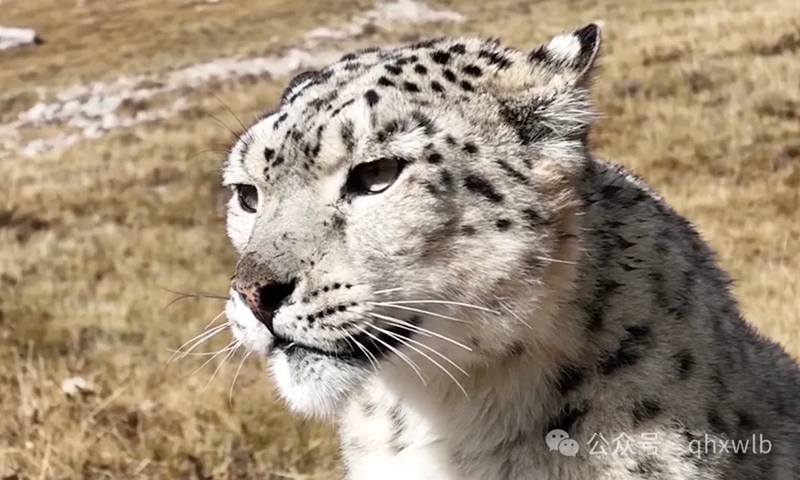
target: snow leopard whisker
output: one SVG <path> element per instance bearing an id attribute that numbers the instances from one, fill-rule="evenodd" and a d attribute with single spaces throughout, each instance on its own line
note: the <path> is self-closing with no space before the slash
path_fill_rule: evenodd
<path id="1" fill-rule="evenodd" d="M 374 370 L 376 372 L 380 369 L 377 360 L 371 352 L 367 349 L 356 339 L 349 336 L 344 338 L 349 344 L 353 344 L 365 354 Z"/>
<path id="2" fill-rule="evenodd" d="M 224 310 L 217 315 L 205 326 L 204 330 L 208 330 L 213 324 L 215 321 L 224 315 L 225 315 L 225 311 Z M 227 323 L 229 322 L 224 322 Z"/>
<path id="3" fill-rule="evenodd" d="M 228 352 L 238 345 L 238 340 L 233 340 L 225 347 L 212 356 L 192 373 L 190 377 L 195 375 L 207 365 L 220 355 Z"/>
<path id="4" fill-rule="evenodd" d="M 446 315 L 441 314 L 422 309 L 419 309 L 402 305 L 398 305 L 394 303 L 390 302 L 367 302 L 369 305 L 378 306 L 389 308 L 393 308 L 403 310 L 419 313 L 431 316 L 445 319 L 460 323 L 467 323 L 467 321 Z"/>
<path id="5" fill-rule="evenodd" d="M 218 350 L 214 351 L 206 352 L 192 352 L 186 353 L 185 357 L 186 356 L 197 357 L 205 357 L 213 355 L 218 353 L 220 351 Z M 172 349 L 167 349 L 168 352 L 175 353 L 183 353 L 179 351 Z"/>
<path id="6" fill-rule="evenodd" d="M 167 362 L 167 364 L 171 363 L 179 353 L 183 355 L 178 358 L 183 358 L 190 352 L 206 341 L 223 331 L 230 325 L 226 322 L 210 329 L 206 328 L 204 331 L 182 344 L 173 354 Z"/>
<path id="7" fill-rule="evenodd" d="M 168 303 L 164 308 L 165 309 L 169 307 L 175 303 L 181 300 L 191 298 L 196 298 L 217 299 L 226 300 L 230 297 L 225 296 L 202 292 L 191 293 L 175 291 L 164 287 L 159 287 L 159 288 L 175 295 L 177 295 L 177 297 Z"/>
<path id="8" fill-rule="evenodd" d="M 224 356 L 217 367 L 214 371 L 206 384 L 201 391 L 202 393 L 206 390 L 213 380 L 218 372 L 226 362 L 228 360 L 238 351 L 242 344 L 237 342 L 230 350 L 228 354 Z"/>
<path id="9" fill-rule="evenodd" d="M 441 300 L 402 300 L 398 301 L 383 302 L 387 305 L 403 305 L 407 304 L 411 305 L 420 304 L 448 305 L 464 307 L 495 314 L 500 314 L 501 312 L 489 308 L 471 304 L 453 301 Z"/>
<path id="10" fill-rule="evenodd" d="M 364 328 L 360 326 L 355 326 L 358 330 L 370 337 L 375 341 L 380 343 L 386 347 L 400 358 L 406 363 L 410 366 L 420 379 L 423 385 L 423 386 L 427 386 L 427 382 L 423 374 L 415 362 L 409 358 L 404 354 L 398 350 L 371 333 Z"/>
<path id="11" fill-rule="evenodd" d="M 534 259 L 539 260 L 544 262 L 555 263 L 570 265 L 577 265 L 577 262 L 557 259 L 549 257 L 539 256 L 533 256 Z"/>
<path id="12" fill-rule="evenodd" d="M 497 300 L 499 305 L 517 320 L 523 325 L 529 329 L 532 330 L 534 329 L 523 319 L 517 314 L 509 307 L 498 298 Z"/>
<path id="13" fill-rule="evenodd" d="M 232 397 L 235 384 L 241 372 L 244 363 L 253 351 L 248 348 L 242 357 L 231 384 L 229 391 L 229 404 L 232 408 Z"/>
<path id="14" fill-rule="evenodd" d="M 186 342 L 178 348 L 178 352 L 191 351 L 196 347 L 207 340 L 223 330 L 230 324 L 226 322 L 212 327 L 210 324 L 203 329 L 203 331 L 190 340 Z M 187 351 L 183 349 L 189 347 Z M 218 314 L 216 318 L 220 318 Z"/>
<path id="15" fill-rule="evenodd" d="M 466 372 L 448 358 L 437 351 L 419 342 L 414 340 L 381 328 L 375 325 L 370 325 L 368 326 L 382 333 L 397 339 L 399 343 L 418 353 L 431 362 L 449 377 L 458 387 L 464 394 L 467 399 L 469 399 L 469 395 L 461 384 L 450 371 L 428 355 L 411 344 L 412 343 L 416 344 L 438 355 L 442 358 L 447 361 L 461 372 L 468 376 Z"/>
<path id="16" fill-rule="evenodd" d="M 409 322 L 393 317 L 372 312 L 367 312 L 368 315 L 386 321 L 403 328 L 420 333 L 427 336 L 432 336 L 448 342 L 460 347 L 468 351 L 472 351 L 473 349 L 461 343 L 446 336 L 430 330 L 413 324 Z"/>
<path id="17" fill-rule="evenodd" d="M 204 90 L 213 97 L 219 103 L 235 118 L 239 125 L 242 129 L 242 134 L 247 134 L 245 133 L 249 131 L 245 125 L 232 109 L 232 108 L 223 101 L 215 94 L 209 89 Z"/>
<path id="18" fill-rule="evenodd" d="M 405 337 L 396 333 L 391 332 L 387 330 L 381 328 L 373 324 L 371 324 L 372 327 L 384 333 L 388 334 L 405 342 L 410 342 L 423 348 L 433 353 L 447 362 L 455 368 L 461 373 L 468 377 L 470 375 L 462 368 L 445 355 L 433 348 L 427 345 L 412 338 Z"/>
<path id="19" fill-rule="evenodd" d="M 397 291 L 401 291 L 404 289 L 401 287 L 395 287 L 397 288 L 392 288 L 388 289 L 380 290 L 373 292 L 374 294 L 379 295 L 380 295 L 397 292 Z"/>

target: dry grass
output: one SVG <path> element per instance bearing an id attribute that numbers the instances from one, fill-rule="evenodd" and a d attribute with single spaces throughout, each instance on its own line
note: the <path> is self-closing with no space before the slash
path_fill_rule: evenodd
<path id="1" fill-rule="evenodd" d="M 331 428 L 290 418 L 266 385 L 258 360 L 247 360 L 229 403 L 228 392 L 238 361 L 226 365 L 204 391 L 214 365 L 190 377 L 204 358 L 195 356 L 167 365 L 168 351 L 198 332 L 222 309 L 222 301 L 211 299 L 182 300 L 165 308 L 175 296 L 159 288 L 224 293 L 235 258 L 224 237 L 217 175 L 221 153 L 199 153 L 224 146 L 231 136 L 210 117 L 214 115 L 235 126 L 237 121 L 213 98 L 205 98 L 192 110 L 174 118 L 77 145 L 64 153 L 0 162 L 0 339 L 0 478 L 128 478 L 290 478 L 338 478 Z M 643 175 L 700 228 L 738 282 L 737 292 L 749 319 L 800 356 L 800 330 L 800 124 L 800 3 L 793 0 L 594 1 L 451 1 L 446 5 L 469 16 L 466 24 L 411 27 L 401 34 L 375 33 L 359 43 L 397 41 L 420 34 L 482 32 L 520 46 L 532 46 L 557 30 L 598 18 L 606 20 L 605 56 L 595 98 L 605 117 L 593 137 L 598 151 Z M 57 85 L 209 59 L 228 54 L 255 52 L 291 43 L 315 23 L 334 24 L 368 3 L 361 0 L 341 3 L 249 0 L 206 5 L 199 1 L 133 0 L 122 2 L 42 0 L 4 0 L 0 13 L 4 23 L 38 28 L 49 42 L 38 48 L 0 54 L 0 100 L 42 84 Z M 220 98 L 245 120 L 271 104 L 285 79 L 220 92 Z M 70 399 L 60 391 L 60 381 L 76 374 L 90 381 L 95 392 Z"/>

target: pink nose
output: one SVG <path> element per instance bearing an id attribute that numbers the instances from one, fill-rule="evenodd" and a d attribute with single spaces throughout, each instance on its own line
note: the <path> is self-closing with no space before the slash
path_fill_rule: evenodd
<path id="1" fill-rule="evenodd" d="M 244 285 L 239 281 L 235 279 L 232 282 L 232 288 L 240 294 L 245 303 L 257 319 L 266 326 L 270 333 L 274 334 L 273 325 L 273 318 L 275 313 L 285 302 L 295 289 L 296 282 L 287 283 L 277 282 L 273 283 Z"/>

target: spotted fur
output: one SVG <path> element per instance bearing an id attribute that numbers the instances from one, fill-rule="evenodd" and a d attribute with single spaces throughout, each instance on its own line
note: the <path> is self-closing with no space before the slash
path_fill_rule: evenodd
<path id="1" fill-rule="evenodd" d="M 290 408 L 300 414 L 336 420 L 347 479 L 605 479 L 800 479 L 800 376 L 796 363 L 776 344 L 760 335 L 741 317 L 727 277 L 693 226 L 632 173 L 590 155 L 587 140 L 593 117 L 589 90 L 600 43 L 600 28 L 594 24 L 558 36 L 529 53 L 480 38 L 435 39 L 408 46 L 350 53 L 331 66 L 293 78 L 277 106 L 239 137 L 226 162 L 223 182 L 235 189 L 228 210 L 228 234 L 240 255 L 227 309 L 235 338 L 268 359 L 275 384 Z M 546 445 L 547 434 L 561 429 L 579 449 L 574 456 Z M 364 179 L 384 168 L 391 174 L 375 193 L 364 190 Z M 732 452 L 730 441 L 749 441 L 747 452 Z"/>

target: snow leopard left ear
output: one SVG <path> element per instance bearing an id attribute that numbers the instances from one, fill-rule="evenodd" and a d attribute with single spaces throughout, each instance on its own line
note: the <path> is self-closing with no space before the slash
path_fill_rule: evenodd
<path id="1" fill-rule="evenodd" d="M 590 78 L 600 49 L 602 22 L 596 21 L 571 32 L 556 35 L 547 43 L 530 52 L 528 60 L 543 67 L 561 77 L 571 84 L 582 84 Z"/>

